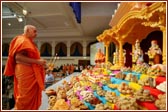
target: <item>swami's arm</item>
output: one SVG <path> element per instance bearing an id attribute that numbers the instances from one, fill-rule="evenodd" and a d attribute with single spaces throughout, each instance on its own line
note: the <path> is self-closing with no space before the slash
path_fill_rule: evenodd
<path id="1" fill-rule="evenodd" d="M 36 59 L 30 58 L 25 55 L 27 53 L 25 51 L 21 51 L 21 52 L 16 53 L 15 57 L 16 63 L 21 63 L 32 64 L 45 65 L 46 63 L 47 62 L 42 59 Z"/>

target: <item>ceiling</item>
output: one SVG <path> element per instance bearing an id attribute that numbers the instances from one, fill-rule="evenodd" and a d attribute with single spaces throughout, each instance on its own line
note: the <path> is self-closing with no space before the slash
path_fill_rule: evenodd
<path id="1" fill-rule="evenodd" d="M 77 23 L 75 16 L 73 12 L 73 9 L 70 7 L 69 2 L 2 2 L 2 38 L 10 38 L 18 34 L 23 32 L 23 26 L 26 24 L 31 24 L 35 25 L 38 29 L 38 35 L 41 37 L 59 37 L 57 38 L 64 37 L 71 37 L 71 36 L 79 38 L 80 37 L 91 37 L 96 39 L 96 36 L 100 34 L 106 29 L 111 28 L 109 24 L 113 14 L 115 13 L 115 11 L 118 7 L 119 2 L 113 2 L 82 2 L 81 5 L 81 23 Z M 23 17 L 22 10 L 25 9 L 29 12 L 28 13 L 24 18 L 24 22 L 18 22 L 17 18 L 15 17 L 9 17 L 14 15 L 13 14 L 13 13 L 14 12 Z M 10 26 L 7 24 L 11 24 Z"/>

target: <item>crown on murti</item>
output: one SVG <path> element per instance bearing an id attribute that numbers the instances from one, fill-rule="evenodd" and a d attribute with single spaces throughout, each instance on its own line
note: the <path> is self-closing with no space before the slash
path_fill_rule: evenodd
<path id="1" fill-rule="evenodd" d="M 139 43 L 139 40 L 137 38 L 136 43 Z"/>
<path id="2" fill-rule="evenodd" d="M 157 44 L 157 40 L 153 40 L 150 42 Z"/>

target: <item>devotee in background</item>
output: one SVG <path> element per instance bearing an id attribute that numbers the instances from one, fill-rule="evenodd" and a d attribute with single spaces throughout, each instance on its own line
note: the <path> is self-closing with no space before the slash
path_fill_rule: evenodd
<path id="1" fill-rule="evenodd" d="M 12 78 L 14 77 L 10 77 L 7 88 L 8 92 L 9 104 L 9 109 L 12 109 L 14 106 L 15 102 L 13 92 L 13 79 Z"/>
<path id="2" fill-rule="evenodd" d="M 31 25 L 26 25 L 24 28 L 24 33 L 15 37 L 11 42 L 10 44 L 8 57 L 4 72 L 4 75 L 9 76 L 14 76 L 14 93 L 15 103 L 14 110 L 38 110 L 41 104 L 42 94 L 42 90 L 44 90 L 44 79 L 45 73 L 44 66 L 46 66 L 46 60 L 40 58 L 40 53 L 37 48 L 33 40 L 36 38 L 37 34 L 37 30 L 35 26 Z"/>
<path id="3" fill-rule="evenodd" d="M 46 72 L 45 81 L 45 88 L 49 87 L 50 86 L 54 83 L 54 79 L 55 80 L 51 70 L 47 70 Z"/>

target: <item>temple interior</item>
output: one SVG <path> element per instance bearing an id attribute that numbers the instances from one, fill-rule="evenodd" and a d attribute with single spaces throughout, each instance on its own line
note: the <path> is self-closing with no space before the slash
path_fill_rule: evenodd
<path id="1" fill-rule="evenodd" d="M 11 40 L 17 35 L 23 33 L 23 29 L 25 25 L 30 24 L 36 26 L 37 28 L 38 35 L 34 42 L 40 53 L 40 56 L 47 61 L 47 68 L 46 75 L 50 70 L 54 79 L 52 83 L 45 82 L 45 91 L 42 91 L 42 103 L 38 110 L 124 110 L 147 110 L 151 111 L 156 110 L 166 110 L 167 108 L 166 102 L 167 90 L 167 38 L 166 32 L 167 30 L 166 22 L 167 2 L 163 1 L 141 2 L 136 1 L 128 2 L 117 1 L 101 2 L 43 2 L 2 2 L 1 30 L 2 34 L 1 38 L 2 44 L 1 54 L 2 58 L 1 71 L 1 88 L 2 110 L 9 110 L 13 109 L 15 104 L 13 87 L 14 83 L 13 77 L 8 77 L 3 74 L 7 62 Z M 25 9 L 26 13 L 21 12 Z"/>

